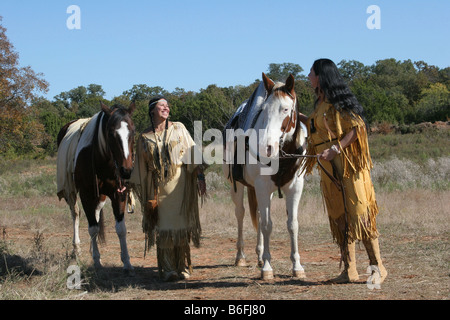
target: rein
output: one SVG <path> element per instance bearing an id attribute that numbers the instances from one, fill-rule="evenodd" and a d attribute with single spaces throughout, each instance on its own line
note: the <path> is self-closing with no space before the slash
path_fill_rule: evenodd
<path id="1" fill-rule="evenodd" d="M 291 154 L 287 154 L 284 150 L 280 149 L 280 158 L 290 159 L 291 158 L 316 158 L 318 164 L 323 171 L 341 193 L 343 199 L 344 209 L 344 217 L 345 223 L 344 236 L 344 240 L 341 245 L 341 249 L 342 255 L 340 263 L 342 263 L 344 256 L 348 256 L 349 254 L 347 246 L 345 245 L 348 241 L 348 213 L 346 197 L 345 188 L 342 182 L 335 178 L 329 171 L 325 169 L 320 160 L 320 155 L 313 155 Z M 332 168 L 333 166 L 333 171 L 336 171 L 334 164 L 331 162 Z"/>
<path id="2" fill-rule="evenodd" d="M 343 189 L 340 181 L 337 180 L 330 172 L 325 169 L 320 160 L 320 155 L 312 155 L 292 154 L 287 154 L 284 150 L 280 149 L 280 158 L 284 159 L 301 158 L 316 158 L 317 162 L 320 167 L 328 177 L 335 185 L 338 189 L 340 191 L 344 190 Z"/>
<path id="3" fill-rule="evenodd" d="M 279 139 L 279 150 L 280 158 L 288 159 L 297 158 L 316 158 L 317 162 L 320 167 L 324 172 L 336 186 L 340 192 L 341 191 L 343 190 L 341 182 L 336 179 L 331 173 L 326 170 L 320 161 L 320 155 L 313 155 L 291 154 L 287 154 L 283 149 L 284 143 L 284 139 L 286 132 L 286 130 L 284 130 Z M 295 104 L 296 100 L 290 92 L 285 92 L 292 98 L 293 102 L 293 107 L 292 107 L 289 121 L 286 127 L 287 128 L 290 126 L 293 120 L 293 113 L 295 109 Z M 297 125 L 296 123 L 295 126 Z"/>

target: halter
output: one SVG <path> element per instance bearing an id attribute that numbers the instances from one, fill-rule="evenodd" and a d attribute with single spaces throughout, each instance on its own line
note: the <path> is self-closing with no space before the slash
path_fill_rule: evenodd
<path id="1" fill-rule="evenodd" d="M 295 99 L 293 95 L 289 92 L 286 92 L 293 101 L 293 105 L 292 106 L 288 124 L 287 123 L 286 128 L 289 128 L 293 120 L 293 115 L 295 107 Z M 284 129 L 279 139 L 279 151 L 281 152 L 284 145 L 284 140 L 286 132 L 287 132 L 286 129 Z"/>
<path id="2" fill-rule="evenodd" d="M 105 154 L 109 153 L 113 160 L 114 168 L 114 177 L 117 184 L 117 189 L 115 190 L 118 196 L 120 196 L 123 201 L 128 192 L 126 192 L 128 188 L 127 188 L 126 184 L 120 175 L 120 170 L 119 166 L 117 162 L 112 155 L 112 151 L 108 143 L 105 143 L 106 150 L 101 151 Z M 97 198 L 101 194 L 98 186 L 98 178 L 97 173 L 95 169 L 95 162 L 92 158 L 92 165 L 94 173 L 95 178 L 96 192 Z M 103 133 L 103 128 L 102 124 L 104 120 L 105 113 L 103 111 L 98 120 L 98 130 Z M 118 109 L 118 108 L 111 111 L 110 118 Z M 94 153 L 92 153 L 92 157 L 94 157 Z"/>

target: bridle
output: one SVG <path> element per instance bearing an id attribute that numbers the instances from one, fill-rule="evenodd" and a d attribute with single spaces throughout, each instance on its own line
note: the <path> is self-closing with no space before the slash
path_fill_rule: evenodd
<path id="1" fill-rule="evenodd" d="M 282 133 L 279 139 L 279 150 L 282 151 L 284 144 L 285 141 L 284 141 L 286 133 L 291 125 L 293 121 L 295 106 L 296 99 L 295 98 L 290 92 L 286 91 L 286 92 L 293 101 L 293 102 L 290 115 L 289 118 L 289 120 Z M 296 123 L 294 123 L 294 128 L 296 125 Z"/>
<path id="2" fill-rule="evenodd" d="M 117 188 L 115 191 L 115 197 L 116 195 L 120 197 L 121 201 L 125 201 L 127 196 L 128 196 L 129 189 L 123 178 L 121 176 L 119 164 L 117 162 L 113 154 L 113 152 L 110 146 L 109 139 L 108 135 L 106 133 L 106 139 L 108 139 L 108 143 L 106 143 L 108 151 L 110 155 L 110 158 L 113 159 L 114 171 L 114 178 L 116 182 Z M 111 113 L 110 117 L 111 116 L 119 109 L 114 109 Z M 97 186 L 97 193 L 99 193 L 98 187 L 98 183 Z M 97 180 L 97 176 L 96 174 L 96 178 Z"/>
<path id="3" fill-rule="evenodd" d="M 298 158 L 316 158 L 318 164 L 324 172 L 336 186 L 340 192 L 342 188 L 340 182 L 330 173 L 326 170 L 320 161 L 320 155 L 316 155 L 296 154 L 298 153 L 293 154 L 289 154 L 284 151 L 283 148 L 285 140 L 285 136 L 287 131 L 288 130 L 284 129 L 279 139 L 279 158 L 289 159 Z M 293 104 L 289 118 L 289 121 L 285 128 L 289 128 L 294 120 L 293 119 L 295 108 L 295 104 L 296 100 L 294 96 L 289 92 L 285 92 L 293 100 Z M 295 122 L 294 127 L 297 125 Z"/>

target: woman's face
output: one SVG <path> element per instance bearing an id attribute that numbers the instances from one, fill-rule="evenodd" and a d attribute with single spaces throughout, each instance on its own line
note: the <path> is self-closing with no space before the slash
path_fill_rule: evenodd
<path id="1" fill-rule="evenodd" d="M 312 67 L 308 76 L 312 86 L 314 89 L 318 87 L 319 87 L 319 76 L 315 74 L 315 73 Z"/>
<path id="2" fill-rule="evenodd" d="M 164 120 L 165 120 L 169 117 L 170 109 L 168 103 L 165 99 L 162 99 L 157 102 L 155 107 L 153 111 L 154 116 L 161 118 Z"/>

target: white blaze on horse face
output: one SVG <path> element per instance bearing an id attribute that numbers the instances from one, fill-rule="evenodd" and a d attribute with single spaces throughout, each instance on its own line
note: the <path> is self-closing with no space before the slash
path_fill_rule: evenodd
<path id="1" fill-rule="evenodd" d="M 259 150 L 261 155 L 271 158 L 277 158 L 279 154 L 278 152 L 280 139 L 283 135 L 282 126 L 284 119 L 290 115 L 292 107 L 292 101 L 289 97 L 280 96 L 282 97 L 272 96 L 267 100 L 267 104 L 263 111 L 263 117 L 265 121 L 260 129 L 263 129 L 263 134 L 260 134 L 259 139 Z"/>
<path id="2" fill-rule="evenodd" d="M 116 131 L 119 136 L 120 136 L 122 143 L 124 154 L 125 159 L 127 159 L 129 155 L 128 139 L 129 133 L 128 125 L 126 122 L 122 121 L 121 123 L 121 127 L 117 130 Z"/>

